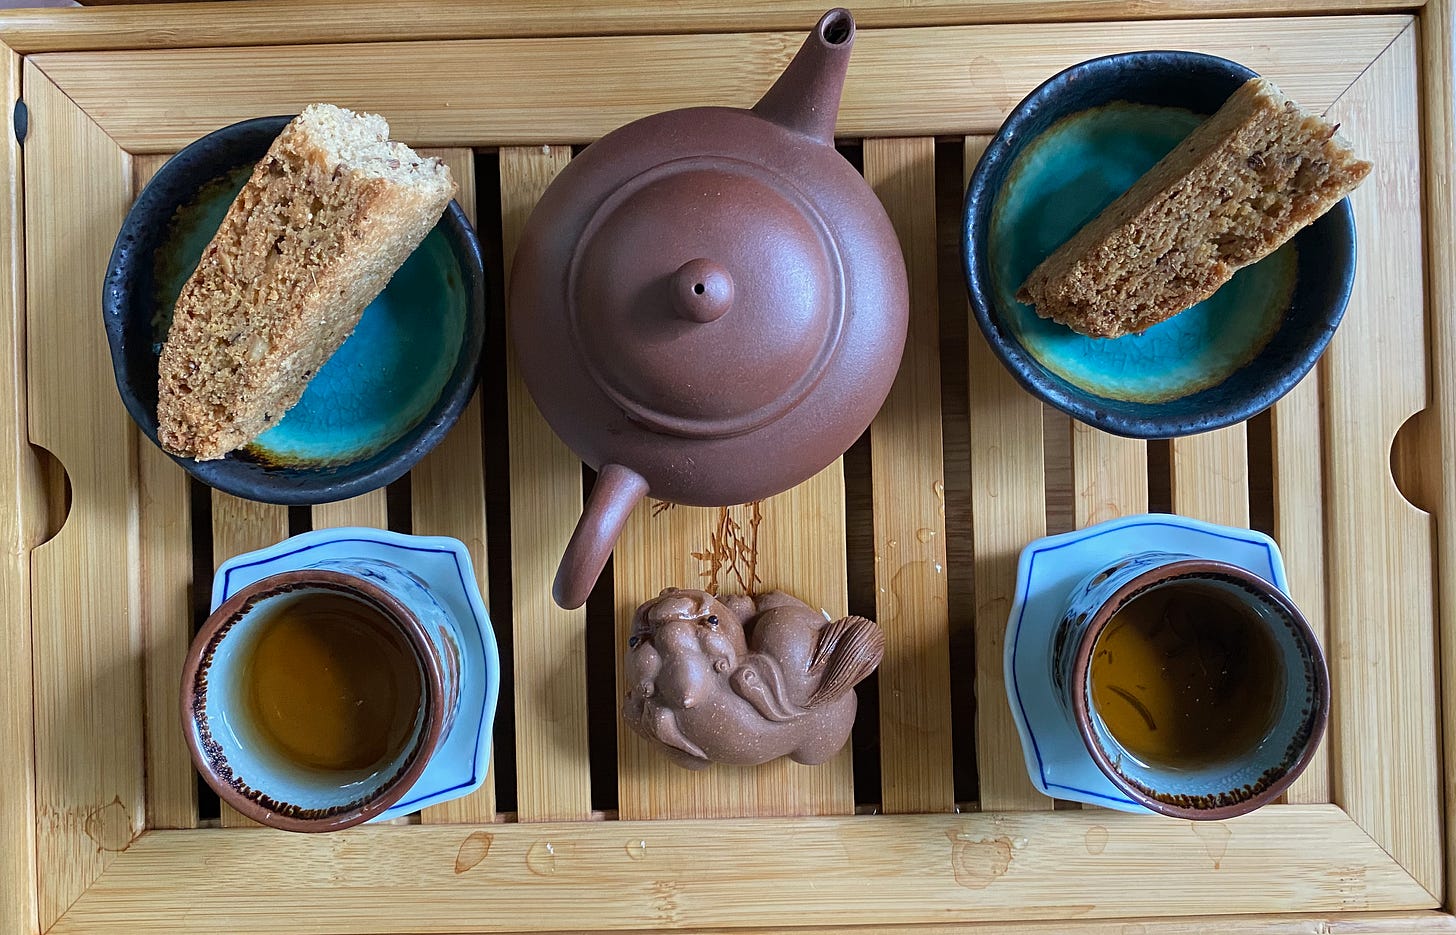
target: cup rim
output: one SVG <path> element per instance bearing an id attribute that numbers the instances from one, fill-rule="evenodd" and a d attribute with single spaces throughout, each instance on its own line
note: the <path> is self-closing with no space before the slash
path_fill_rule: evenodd
<path id="1" fill-rule="evenodd" d="M 183 732 L 196 769 L 221 800 L 248 818 L 269 827 L 298 832 L 324 832 L 345 829 L 377 817 L 402 798 L 419 779 L 443 736 L 445 719 L 443 674 L 428 633 L 419 618 L 400 600 L 376 584 L 356 576 L 328 569 L 302 569 L 270 575 L 241 589 L 212 612 L 197 632 L 185 658 L 181 679 L 180 708 Z M 198 682 L 210 664 L 212 652 L 231 627 L 258 601 L 292 591 L 317 588 L 337 591 L 370 605 L 403 632 L 423 673 L 424 726 L 400 770 L 365 801 L 347 810 L 315 817 L 301 817 L 276 810 L 247 795 L 219 775 L 202 741 L 204 717 L 198 707 L 206 696 L 207 686 Z"/>
<path id="2" fill-rule="evenodd" d="M 1095 764 L 1119 790 L 1147 809 L 1169 817 L 1196 820 L 1220 820 L 1246 814 L 1276 799 L 1298 778 L 1311 761 L 1327 726 L 1331 698 L 1327 666 L 1320 644 L 1306 617 L 1284 592 L 1255 573 L 1228 563 L 1209 559 L 1181 559 L 1144 571 L 1126 582 L 1103 601 L 1089 619 L 1076 648 L 1069 686 L 1073 718 L 1078 731 Z M 1235 581 L 1253 589 L 1285 614 L 1296 634 L 1311 649 L 1314 661 L 1315 703 L 1306 721 L 1309 733 L 1300 754 L 1283 773 L 1260 790 L 1239 802 L 1207 808 L 1174 805 L 1155 797 L 1128 779 L 1116 768 L 1094 733 L 1085 687 L 1094 646 L 1112 617 L 1129 601 L 1156 586 L 1194 575 L 1210 575 Z"/>

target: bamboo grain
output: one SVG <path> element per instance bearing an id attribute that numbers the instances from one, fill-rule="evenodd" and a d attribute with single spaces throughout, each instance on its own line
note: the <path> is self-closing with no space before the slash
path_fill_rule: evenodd
<path id="1" fill-rule="evenodd" d="M 1429 910 L 1383 912 L 1291 913 L 1228 916 L 1194 919 L 1167 916 L 1093 920 L 1078 919 L 1073 930 L 1066 920 L 969 922 L 946 925 L 879 925 L 853 928 L 853 935 L 1018 935 L 1105 935 L 1206 935 L 1214 930 L 1220 935 L 1417 935 L 1433 935 L 1456 932 L 1456 916 Z M 815 926 L 787 928 L 754 928 L 751 935 L 842 935 L 844 928 Z M 741 935 L 742 929 L 716 928 L 695 930 L 694 935 Z M 575 931 L 572 935 L 596 935 Z"/>
<path id="2" fill-rule="evenodd" d="M 368 527 L 384 529 L 388 527 L 387 496 L 384 487 L 350 498 L 311 506 L 312 529 L 323 529 L 347 527 Z"/>
<path id="3" fill-rule="evenodd" d="M 1446 233 L 1456 227 L 1456 50 L 1456 6 L 1449 0 L 1433 0 L 1420 17 L 1425 214 L 1427 311 L 1432 371 L 1434 413 L 1438 427 L 1440 492 L 1436 507 L 1438 538 L 1439 624 L 1442 682 L 1442 726 L 1448 775 L 1456 748 L 1456 472 L 1450 468 L 1456 464 L 1456 320 L 1456 249 Z M 1456 881 L 1456 785 L 1444 783 L 1446 815 L 1445 830 L 1446 880 Z M 1448 885 L 1445 901 L 1448 910 L 1456 905 L 1456 892 Z"/>
<path id="4" fill-rule="evenodd" d="M 1174 439 L 1171 444 L 1172 504 L 1174 513 L 1212 523 L 1245 528 L 1249 525 L 1247 431 L 1244 422 L 1220 430 Z"/>
<path id="5" fill-rule="evenodd" d="M 1146 512 L 1148 508 L 1147 443 L 1142 440 L 1115 436 L 1073 419 L 1072 426 L 1072 456 L 1075 526 L 1079 529 L 1109 520 Z"/>
<path id="6" fill-rule="evenodd" d="M 241 930 L 254 933 L 376 931 L 443 932 L 789 927 L 853 907 L 856 925 L 1060 918 L 1067 927 L 1114 915 L 1201 915 L 1246 912 L 1425 909 L 1436 902 L 1335 806 L 1273 806 L 1224 823 L 1205 826 L 1105 811 L 682 822 L 613 822 L 361 828 L 330 835 L 298 835 L 266 830 L 151 832 L 135 842 L 53 930 L 58 935 L 81 932 Z M 521 908 L 537 906 L 546 885 L 552 894 L 550 913 Z M 724 859 L 723 854 L 753 855 L 749 861 Z M 218 884 L 247 877 L 246 887 Z"/>
<path id="7" fill-rule="evenodd" d="M 751 106 L 777 76 L 804 38 L 801 33 L 485 40 L 164 51 L 37 54 L 32 60 L 129 152 L 171 151 L 220 126 L 258 115 L 291 112 L 319 100 L 382 113 L 402 140 L 421 146 L 480 146 L 585 143 L 630 120 L 665 109 L 694 105 Z M 1048 76 L 1078 61 L 1124 49 L 1187 48 L 1231 57 L 1276 80 L 1290 95 L 1318 112 L 1328 106 L 1411 19 L 1407 16 L 977 26 L 861 31 L 856 41 L 839 113 L 838 133 L 848 137 L 957 135 L 993 133 L 1013 105 Z"/>
<path id="8" fill-rule="evenodd" d="M 634 608 L 667 587 L 701 588 L 724 594 L 783 590 L 836 618 L 848 612 L 842 458 L 796 488 L 757 503 L 726 508 L 667 507 L 649 499 L 634 510 L 619 540 L 613 560 L 618 648 L 617 683 L 619 697 L 625 689 L 622 666 Z M 804 766 L 783 758 L 758 767 L 713 767 L 698 772 L 680 768 L 618 720 L 618 805 L 621 818 L 729 818 L 750 816 L 847 815 L 854 811 L 852 763 L 849 746 L 823 766 Z"/>
<path id="9" fill-rule="evenodd" d="M 192 578 L 190 494 L 187 473 L 137 430 L 141 575 L 141 617 L 145 687 L 145 756 L 147 820 L 148 828 L 189 828 L 197 826 L 197 780 L 177 714 L 176 699 L 183 661 L 192 636 Z M 156 154 L 133 159 L 133 190 L 135 198 L 169 157 Z"/>
<path id="10" fill-rule="evenodd" d="M 42 74 L 27 62 L 22 79 L 33 122 L 25 146 L 26 273 L 29 429 L 31 440 L 56 456 L 70 479 L 73 495 L 69 518 L 53 539 L 31 551 L 36 833 L 40 928 L 47 929 L 144 827 L 143 694 L 137 572 L 136 453 L 134 429 L 117 396 L 105 336 L 93 314 L 76 313 L 100 308 L 102 279 L 114 238 L 131 200 L 131 159 Z"/>
<path id="11" fill-rule="evenodd" d="M 1279 543 L 1290 587 L 1290 594 L 1324 647 L 1329 646 L 1326 616 L 1325 537 L 1324 515 L 1325 497 L 1321 463 L 1323 440 L 1320 417 L 1319 374 L 1314 370 L 1271 409 L 1274 479 L 1274 539 Z M 1333 744 L 1328 738 L 1286 794 L 1288 802 L 1312 804 L 1330 801 L 1330 755 Z"/>
<path id="12" fill-rule="evenodd" d="M 0 842 L 0 903 L 10 908 L 0 919 L 2 935 L 35 935 L 39 930 L 36 878 L 36 813 L 30 571 L 29 555 L 37 534 L 40 478 L 35 458 L 27 442 L 25 239 L 20 221 L 25 203 L 20 171 L 21 148 L 12 134 L 0 136 L 0 354 L 0 476 L 0 617 L 0 751 L 0 789 L 0 826 L 9 830 Z M 0 104 L 8 114 L 20 96 L 22 58 L 0 44 Z"/>
<path id="13" fill-rule="evenodd" d="M 1426 356 L 1410 350 L 1422 346 L 1425 334 L 1421 226 L 1417 38 L 1413 30 L 1399 36 L 1327 114 L 1362 144 L 1376 168 L 1352 197 L 1362 248 L 1349 308 L 1321 365 L 1326 488 L 1328 619 L 1332 686 L 1335 801 L 1432 893 L 1443 892 L 1441 829 L 1432 818 L 1441 808 L 1436 676 L 1429 657 L 1435 644 L 1432 521 L 1402 498 L 1390 475 L 1390 442 L 1408 418 L 1427 404 Z"/>
<path id="14" fill-rule="evenodd" d="M 978 329 L 973 329 L 969 339 L 970 457 L 975 579 L 976 739 L 982 809 L 998 811 L 1052 809 L 1053 800 L 1036 791 L 1027 775 L 1019 739 L 1008 702 L 1003 673 L 1004 638 L 1014 591 L 1019 554 L 1023 546 L 1046 533 L 1046 514 L 1042 403 L 1021 389 L 995 355 Z M 967 175 L 975 167 L 989 140 L 970 136 L 965 141 L 964 164 Z"/>
<path id="15" fill-rule="evenodd" d="M 288 510 L 283 506 L 245 500 L 214 489 L 211 499 L 211 512 L 214 568 L 220 567 L 223 562 L 238 555 L 267 547 L 287 538 L 289 533 Z M 238 812 L 225 802 L 220 802 L 220 821 L 223 828 L 244 828 L 257 826 L 255 822 Z"/>
<path id="16" fill-rule="evenodd" d="M 415 39 L 455 39 L 785 30 L 807 31 L 826 8 L 822 0 L 750 0 L 727 7 L 705 0 L 692 3 L 619 1 L 574 5 L 567 16 L 556 6 L 529 0 L 500 0 L 483 6 L 474 0 L 430 0 L 425 13 L 390 0 L 349 0 L 342 16 L 339 0 L 237 0 L 220 9 L 216 4 L 172 2 L 160 8 L 141 5 L 97 10 L 0 10 L 0 37 L 21 53 L 107 49 L 132 49 L 398 41 L 403 35 Z M 1404 11 L 1419 5 L 1419 0 L 1289 0 L 1276 11 L 1258 0 L 1024 0 L 930 0 L 908 4 L 894 0 L 879 0 L 854 6 L 859 27 L 936 26 L 1016 22 L 1081 21 L 1282 14 L 1360 13 L 1381 10 Z M 117 5 L 129 0 L 91 0 Z"/>
<path id="17" fill-rule="evenodd" d="M 864 175 L 884 205 L 899 237 L 910 283 L 910 317 L 905 351 L 894 386 L 871 427 L 872 486 L 877 621 L 885 633 L 886 651 L 879 673 L 882 809 L 888 813 L 952 811 L 955 805 L 953 785 L 943 450 L 941 424 L 934 138 L 866 140 L 863 155 Z"/>
<path id="18" fill-rule="evenodd" d="M 585 609 L 563 610 L 551 599 L 555 570 L 583 507 L 581 461 L 557 438 L 531 399 L 512 351 L 507 351 L 511 499 L 512 591 L 516 685 L 515 697 L 518 816 L 522 822 L 586 819 L 591 815 L 590 765 L 588 760 Z M 508 271 L 525 222 L 541 195 L 571 158 L 570 147 L 502 148 L 500 158 L 502 224 L 505 264 Z"/>
<path id="19" fill-rule="evenodd" d="M 411 532 L 417 535 L 440 535 L 455 538 L 466 546 L 474 569 L 475 583 L 488 607 L 490 602 L 487 574 L 487 535 L 484 464 L 483 417 L 480 394 L 477 390 L 446 437 L 417 463 L 410 473 Z M 470 795 L 423 810 L 420 819 L 426 823 L 458 823 L 494 821 L 496 805 L 494 755 L 483 786 Z M 456 198 L 471 224 L 477 224 L 475 163 L 473 152 L 467 149 L 423 150 L 422 155 L 438 157 L 446 163 L 459 188 Z"/>

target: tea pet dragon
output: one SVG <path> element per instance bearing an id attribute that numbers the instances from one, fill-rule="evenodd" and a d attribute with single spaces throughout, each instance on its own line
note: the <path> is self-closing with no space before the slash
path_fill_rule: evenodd
<path id="1" fill-rule="evenodd" d="M 858 706 L 853 687 L 874 671 L 883 657 L 884 639 L 878 624 L 854 615 L 834 620 L 788 594 L 774 591 L 757 597 L 731 596 L 719 600 L 705 591 L 670 588 L 635 611 L 625 666 L 627 687 L 622 716 L 631 729 L 661 747 L 676 764 L 700 770 L 711 764 L 758 765 L 785 755 L 802 764 L 821 764 L 833 756 L 847 741 Z"/>

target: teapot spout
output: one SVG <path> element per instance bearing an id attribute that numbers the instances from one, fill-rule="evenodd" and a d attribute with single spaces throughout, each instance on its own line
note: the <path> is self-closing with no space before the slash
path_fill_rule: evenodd
<path id="1" fill-rule="evenodd" d="M 836 7 L 823 15 L 783 73 L 753 109 L 756 114 L 779 125 L 804 134 L 822 143 L 832 145 L 843 85 L 855 33 L 853 15 L 846 9 Z"/>

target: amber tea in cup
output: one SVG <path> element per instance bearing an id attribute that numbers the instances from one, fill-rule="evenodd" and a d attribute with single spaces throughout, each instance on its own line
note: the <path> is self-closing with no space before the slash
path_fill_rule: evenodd
<path id="1" fill-rule="evenodd" d="M 1284 687 L 1275 644 L 1256 612 L 1223 590 L 1195 581 L 1170 583 L 1137 596 L 1118 609 L 1095 642 L 1089 669 L 1093 707 L 1121 748 L 1146 766 L 1196 768 L 1244 755 L 1259 745 L 1272 729 Z"/>
<path id="2" fill-rule="evenodd" d="M 1324 731 L 1329 707 L 1328 677 L 1320 647 L 1306 620 L 1286 594 L 1269 582 L 1238 566 L 1185 554 L 1149 551 L 1116 558 L 1074 587 L 1052 638 L 1051 676 L 1066 711 L 1098 769 L 1127 797 L 1155 812 L 1179 818 L 1220 819 L 1242 814 L 1275 799 L 1303 771 Z"/>
<path id="3" fill-rule="evenodd" d="M 344 772 L 369 769 L 396 757 L 408 741 L 424 696 L 420 669 L 405 635 L 375 607 L 339 592 L 308 591 L 289 596 L 260 621 L 258 632 L 243 650 L 241 685 L 244 717 L 258 742 L 279 757 L 311 770 Z"/>
<path id="4" fill-rule="evenodd" d="M 224 802 L 260 823 L 295 831 L 335 831 L 380 815 L 409 791 L 438 747 L 454 701 L 456 652 L 436 639 L 413 609 L 383 585 L 385 573 L 375 568 L 373 579 L 320 567 L 271 575 L 242 589 L 217 608 L 196 636 L 183 671 L 183 725 L 198 769 Z"/>

